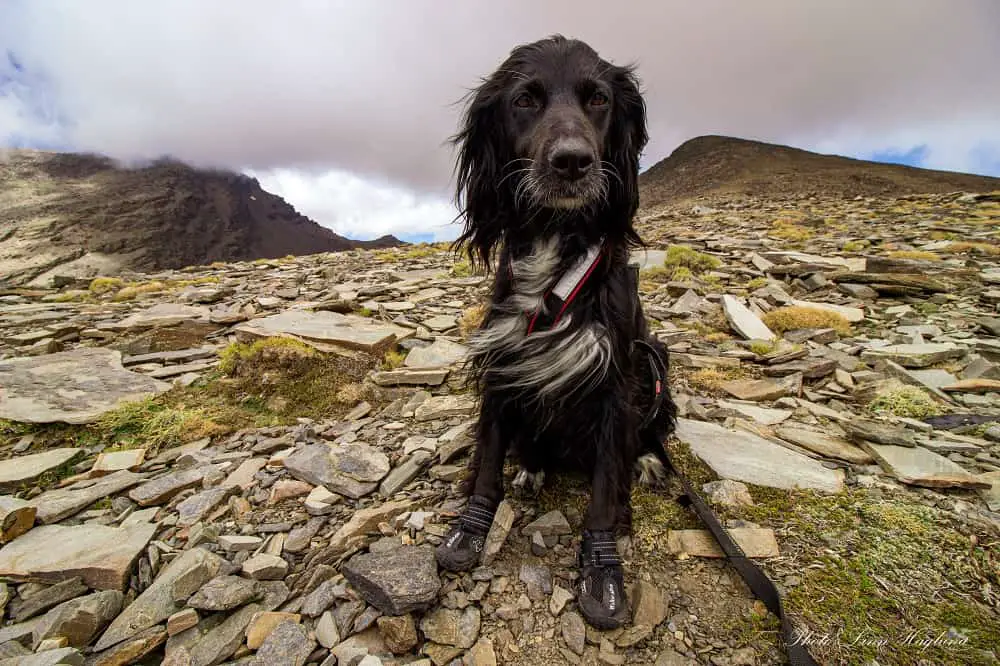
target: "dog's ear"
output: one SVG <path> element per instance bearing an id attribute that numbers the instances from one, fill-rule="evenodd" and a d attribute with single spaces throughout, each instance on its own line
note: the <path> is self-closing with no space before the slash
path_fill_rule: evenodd
<path id="1" fill-rule="evenodd" d="M 639 158 L 648 140 L 645 103 L 633 67 L 619 67 L 614 69 L 611 81 L 613 92 L 613 111 L 607 146 L 606 158 L 611 163 L 621 180 L 612 178 L 613 206 L 622 217 L 621 222 L 631 227 L 631 220 L 639 204 L 638 178 Z"/>
<path id="2" fill-rule="evenodd" d="M 512 199 L 511 189 L 503 184 L 503 168 L 510 160 L 507 127 L 503 114 L 504 86 L 501 72 L 497 72 L 473 92 L 463 118 L 462 128 L 451 140 L 460 149 L 456 165 L 456 203 L 464 220 L 464 230 L 453 245 L 457 249 L 464 248 L 473 265 L 480 263 L 488 271 L 492 256 L 503 236 L 503 211 L 507 209 Z"/>

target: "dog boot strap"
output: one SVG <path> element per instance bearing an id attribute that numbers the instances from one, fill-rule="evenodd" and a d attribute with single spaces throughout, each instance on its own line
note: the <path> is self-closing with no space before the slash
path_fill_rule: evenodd
<path id="1" fill-rule="evenodd" d="M 600 629 L 612 629 L 621 626 L 624 622 L 628 613 L 624 587 L 624 573 L 621 559 L 617 551 L 617 544 L 613 533 L 609 531 L 584 531 L 579 557 L 581 569 L 580 596 L 578 600 L 582 612 L 590 623 Z"/>
<path id="2" fill-rule="evenodd" d="M 485 545 L 485 541 L 492 523 L 496 508 L 493 502 L 484 497 L 473 495 L 469 500 L 468 504 L 460 519 L 436 551 L 437 561 L 444 569 L 455 572 L 468 570 L 478 564 Z"/>
<path id="3" fill-rule="evenodd" d="M 481 536 L 485 536 L 489 531 L 493 521 L 497 505 L 485 497 L 474 495 L 469 498 L 467 506 L 460 519 L 459 524 L 463 531 Z"/>

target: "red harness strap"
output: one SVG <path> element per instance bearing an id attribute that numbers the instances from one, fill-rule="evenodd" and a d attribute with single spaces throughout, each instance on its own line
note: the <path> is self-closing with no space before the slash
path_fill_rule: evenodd
<path id="1" fill-rule="evenodd" d="M 551 329 L 559 322 L 570 304 L 576 297 L 599 263 L 605 252 L 605 246 L 603 240 L 599 244 L 589 247 L 586 253 L 578 259 L 562 277 L 544 294 L 542 304 L 531 315 L 527 330 L 528 335 L 537 330 Z M 515 278 L 513 262 L 508 260 L 508 269 L 512 282 Z"/>

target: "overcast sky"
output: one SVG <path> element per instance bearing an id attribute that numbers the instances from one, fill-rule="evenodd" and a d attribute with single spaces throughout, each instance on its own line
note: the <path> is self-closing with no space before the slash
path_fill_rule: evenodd
<path id="1" fill-rule="evenodd" d="M 403 0 L 389 1 L 219 0 L 0 0 L 0 145 L 95 151 L 128 160 L 169 154 L 192 163 L 242 169 L 320 223 L 352 238 L 370 238 L 387 232 L 411 238 L 454 238 L 450 194 L 453 153 L 445 142 L 458 126 L 458 100 L 518 44 L 558 32 L 585 40 L 613 63 L 637 62 L 646 93 L 651 139 L 642 163 L 647 168 L 688 138 L 704 134 L 729 134 L 851 156 L 906 161 L 929 167 L 1000 175 L 1000 0 L 616 0 Z"/>

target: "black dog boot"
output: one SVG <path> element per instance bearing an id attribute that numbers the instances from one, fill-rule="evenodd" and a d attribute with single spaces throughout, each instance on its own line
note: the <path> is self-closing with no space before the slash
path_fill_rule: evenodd
<path id="1" fill-rule="evenodd" d="M 467 571 L 478 564 L 485 544 L 485 540 L 493 521 L 497 505 L 482 496 L 474 495 L 469 498 L 467 506 L 457 524 L 436 551 L 437 562 L 443 569 L 454 572 Z"/>
<path id="2" fill-rule="evenodd" d="M 584 530 L 579 557 L 581 572 L 578 600 L 581 612 L 590 625 L 600 630 L 609 630 L 618 628 L 626 622 L 629 611 L 624 586 L 624 573 L 621 559 L 618 554 L 616 541 L 613 532 Z"/>

